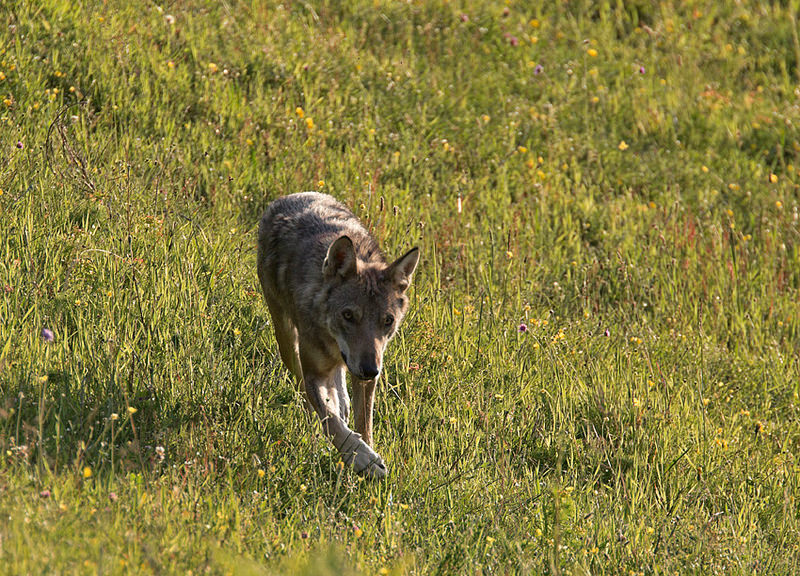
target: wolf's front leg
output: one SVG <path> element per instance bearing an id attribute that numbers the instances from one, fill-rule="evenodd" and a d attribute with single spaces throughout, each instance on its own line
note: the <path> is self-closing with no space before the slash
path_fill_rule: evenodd
<path id="1" fill-rule="evenodd" d="M 351 382 L 353 391 L 353 408 L 355 419 L 355 427 L 357 432 L 360 433 L 364 440 L 369 446 L 373 445 L 373 437 L 372 433 L 373 421 L 373 412 L 374 398 L 377 379 L 366 381 L 360 381 L 354 377 Z"/>
<path id="2" fill-rule="evenodd" d="M 305 384 L 308 397 L 321 421 L 324 430 L 340 453 L 345 463 L 352 465 L 356 472 L 374 478 L 382 478 L 386 476 L 387 471 L 382 459 L 365 441 L 361 435 L 351 430 L 340 416 L 340 408 L 336 380 L 332 378 L 319 378 L 304 371 Z"/>
<path id="3" fill-rule="evenodd" d="M 344 423 L 347 423 L 350 415 L 350 399 L 347 391 L 345 369 L 341 368 L 339 369 L 334 369 L 333 375 L 336 394 L 338 401 L 338 408 L 337 412 Z M 366 441 L 371 445 L 369 440 Z"/>

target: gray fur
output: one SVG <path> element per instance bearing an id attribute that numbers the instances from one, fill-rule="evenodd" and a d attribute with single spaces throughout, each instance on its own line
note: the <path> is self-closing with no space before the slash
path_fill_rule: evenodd
<path id="1" fill-rule="evenodd" d="M 305 389 L 309 406 L 319 415 L 324 428 L 347 462 L 368 475 L 382 477 L 386 472 L 381 459 L 372 449 L 372 410 L 375 386 L 382 365 L 383 351 L 405 315 L 408 305 L 406 292 L 420 255 L 416 247 L 391 264 L 387 263 L 375 240 L 347 207 L 324 193 L 304 192 L 279 198 L 269 205 L 260 222 L 258 244 L 258 276 L 271 314 L 282 359 Z M 346 425 L 351 407 L 343 375 L 348 369 L 354 393 L 357 433 Z"/>

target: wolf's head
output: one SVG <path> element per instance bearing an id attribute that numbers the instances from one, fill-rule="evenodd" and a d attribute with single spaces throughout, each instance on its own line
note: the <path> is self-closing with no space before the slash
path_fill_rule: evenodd
<path id="1" fill-rule="evenodd" d="M 330 245 L 323 267 L 324 288 L 329 295 L 327 299 L 326 326 L 336 341 L 347 368 L 357 379 L 368 380 L 376 378 L 380 373 L 385 346 L 395 333 L 407 310 L 408 300 L 405 293 L 410 283 L 419 259 L 419 250 L 414 248 L 391 264 L 380 262 L 363 262 L 358 260 L 352 240 L 347 236 L 341 236 Z"/>

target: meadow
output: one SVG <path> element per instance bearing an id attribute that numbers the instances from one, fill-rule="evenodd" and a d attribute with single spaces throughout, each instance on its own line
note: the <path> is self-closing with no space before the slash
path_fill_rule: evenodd
<path id="1" fill-rule="evenodd" d="M 572 2 L 355 0 L 350 2 L 9 0 L 0 6 L 0 568 L 2 574 L 740 574 L 800 574 L 800 50 L 797 1 Z M 375 406 L 375 443 L 390 470 L 386 482 L 365 481 L 346 467 L 303 408 L 302 397 L 282 365 L 255 274 L 255 236 L 259 215 L 272 198 L 300 190 L 323 190 L 346 202 L 374 233 L 391 259 L 415 245 L 423 250 L 405 323 L 388 349 Z"/>

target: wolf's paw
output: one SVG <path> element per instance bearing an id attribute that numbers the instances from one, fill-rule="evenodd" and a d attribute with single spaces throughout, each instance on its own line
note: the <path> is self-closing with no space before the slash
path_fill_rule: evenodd
<path id="1" fill-rule="evenodd" d="M 345 439 L 340 446 L 337 446 L 345 463 L 352 466 L 356 472 L 373 479 L 383 479 L 388 473 L 385 465 L 381 457 L 368 445 L 363 440 L 359 434 L 352 432 Z"/>

